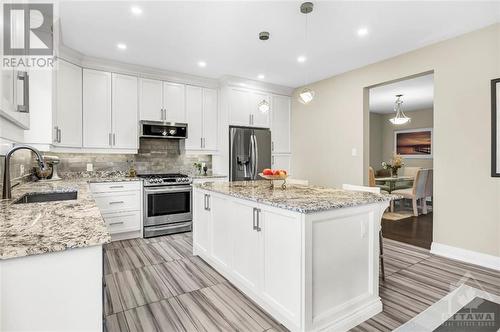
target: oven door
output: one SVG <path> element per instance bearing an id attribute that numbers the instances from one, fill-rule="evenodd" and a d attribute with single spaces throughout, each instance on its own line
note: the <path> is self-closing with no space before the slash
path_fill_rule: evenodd
<path id="1" fill-rule="evenodd" d="M 160 225 L 168 223 L 174 223 L 192 220 L 192 190 L 191 186 L 166 186 L 162 187 L 144 187 L 144 226 L 151 226 Z"/>

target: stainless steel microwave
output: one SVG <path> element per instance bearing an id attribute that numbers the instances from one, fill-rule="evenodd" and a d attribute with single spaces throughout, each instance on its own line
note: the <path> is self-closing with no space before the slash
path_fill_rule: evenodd
<path id="1" fill-rule="evenodd" d="M 188 137 L 188 125 L 185 123 L 178 123 L 162 121 L 140 121 L 140 137 L 151 138 L 157 138 L 180 139 L 184 139 Z"/>

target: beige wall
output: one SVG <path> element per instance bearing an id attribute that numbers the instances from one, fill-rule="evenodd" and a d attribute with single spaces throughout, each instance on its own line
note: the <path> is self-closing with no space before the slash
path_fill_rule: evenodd
<path id="1" fill-rule="evenodd" d="M 390 160 L 394 153 L 394 131 L 412 129 L 433 128 L 433 109 L 422 110 L 407 112 L 405 113 L 412 119 L 408 124 L 395 126 L 389 122 L 390 118 L 394 117 L 394 114 L 384 114 L 370 113 L 370 132 L 369 151 L 370 165 L 376 170 L 381 169 L 381 162 Z M 433 158 L 404 158 L 405 166 L 413 167 L 433 168 Z"/>
<path id="2" fill-rule="evenodd" d="M 500 178 L 490 178 L 490 79 L 500 77 L 500 23 L 481 30 L 470 33 L 312 84 L 317 96 L 308 106 L 297 103 L 296 90 L 292 106 L 292 167 L 295 177 L 309 179 L 311 183 L 337 187 L 343 183 L 362 184 L 369 161 L 368 146 L 369 135 L 364 136 L 364 130 L 369 133 L 368 118 L 367 87 L 434 70 L 434 153 L 435 186 L 434 235 L 435 242 L 493 255 L 500 256 Z M 357 149 L 357 156 L 350 155 L 353 148 Z"/>

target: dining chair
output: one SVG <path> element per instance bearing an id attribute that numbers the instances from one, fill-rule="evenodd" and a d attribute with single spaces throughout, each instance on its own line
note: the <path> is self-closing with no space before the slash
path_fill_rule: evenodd
<path id="1" fill-rule="evenodd" d="M 415 179 L 416 174 L 419 169 L 422 169 L 422 167 L 415 167 L 405 166 L 402 171 L 402 176 L 409 177 Z M 396 188 L 394 189 L 404 189 L 411 188 L 413 185 L 413 181 L 400 181 L 400 182 L 396 184 Z"/>
<path id="2" fill-rule="evenodd" d="M 416 174 L 415 179 L 411 188 L 404 189 L 400 189 L 392 191 L 392 194 L 399 195 L 403 197 L 403 199 L 412 199 L 412 204 L 414 216 L 418 216 L 418 206 L 417 204 L 419 200 L 425 200 L 426 190 L 426 186 L 428 175 L 429 169 L 419 169 Z M 422 211 L 425 215 L 428 212 L 424 208 L 425 203 L 421 203 L 422 207 Z"/>
<path id="3" fill-rule="evenodd" d="M 387 186 L 383 186 L 379 185 L 376 184 L 375 176 L 375 172 L 373 168 L 374 167 L 369 166 L 368 173 L 368 178 L 369 184 L 368 182 L 369 187 L 377 187 L 381 189 L 381 193 L 388 193 L 387 189 Z"/>
<path id="4" fill-rule="evenodd" d="M 426 180 L 425 191 L 425 196 L 423 199 L 423 213 L 427 215 L 428 210 L 427 205 L 427 198 L 430 198 L 432 203 L 433 201 L 433 169 L 428 169 L 427 182 Z"/>
<path id="5" fill-rule="evenodd" d="M 360 191 L 367 192 L 376 193 L 380 194 L 381 191 L 379 187 L 373 187 L 361 186 L 357 185 L 343 184 L 341 188 L 345 190 L 356 191 Z M 380 227 L 379 234 L 379 256 L 381 271 L 382 280 L 386 281 L 385 280 L 384 255 L 383 257 L 383 244 L 382 227 Z"/>

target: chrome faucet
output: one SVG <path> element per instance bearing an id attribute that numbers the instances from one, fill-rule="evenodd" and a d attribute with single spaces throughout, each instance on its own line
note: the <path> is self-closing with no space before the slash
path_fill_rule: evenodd
<path id="1" fill-rule="evenodd" d="M 3 185 L 3 193 L 2 195 L 3 199 L 10 199 L 11 197 L 10 169 L 10 159 L 13 153 L 18 150 L 23 149 L 30 150 L 36 154 L 36 158 L 39 164 L 39 166 L 42 171 L 46 169 L 46 165 L 43 158 L 42 154 L 35 148 L 28 145 L 18 144 L 20 145 L 15 145 L 6 153 L 5 158 L 4 172 Z"/>

